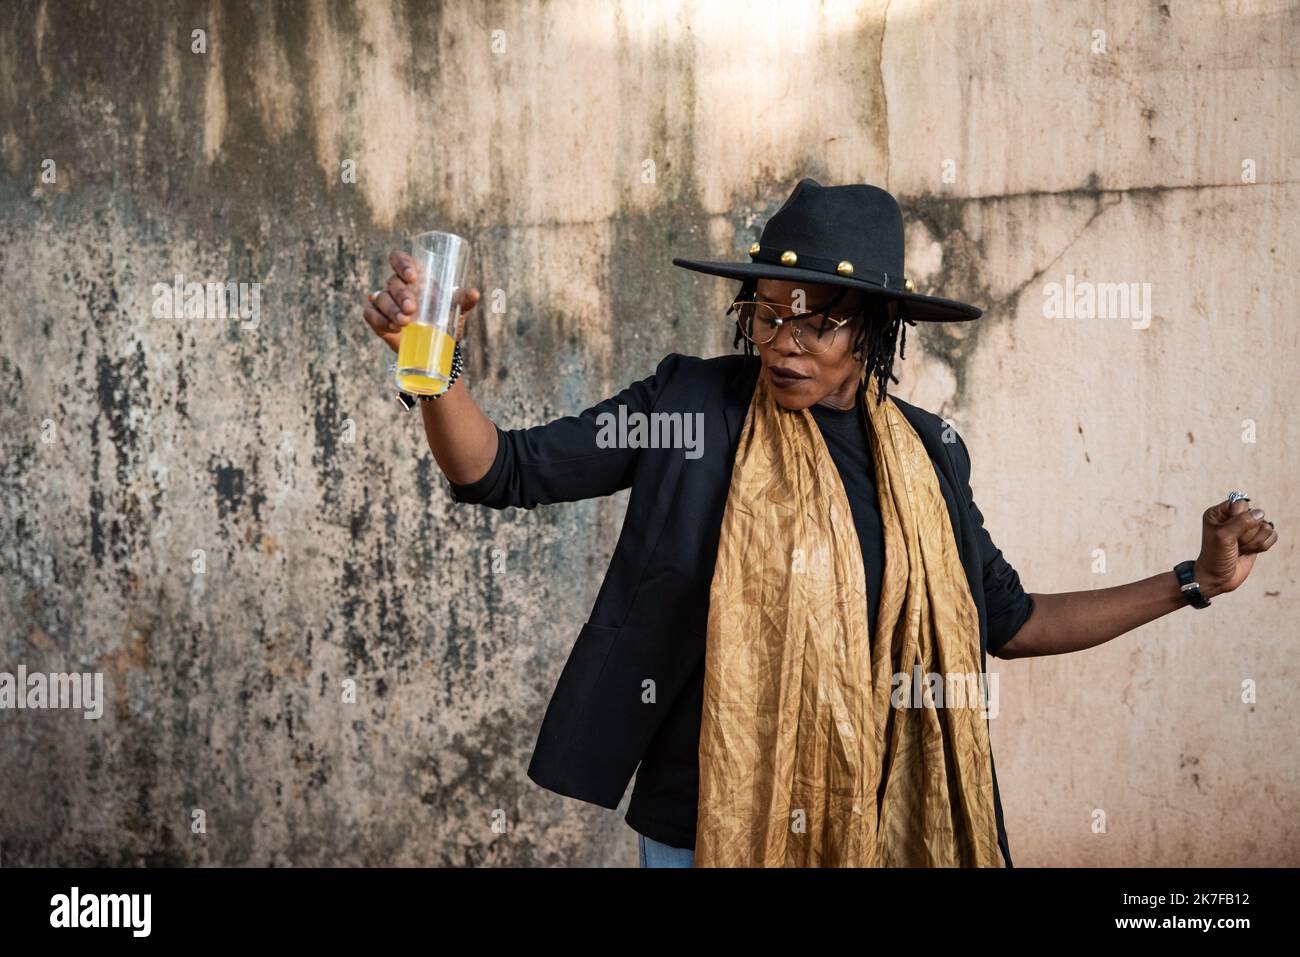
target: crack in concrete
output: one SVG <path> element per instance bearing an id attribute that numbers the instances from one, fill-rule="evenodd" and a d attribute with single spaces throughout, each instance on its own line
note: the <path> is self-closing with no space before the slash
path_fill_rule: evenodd
<path id="1" fill-rule="evenodd" d="M 1098 197 L 1098 205 L 1093 213 L 1049 262 L 1037 271 L 1024 282 L 1014 288 L 1004 297 L 998 301 L 1000 305 L 1009 306 L 1013 303 L 1032 285 L 1058 262 L 1105 212 L 1123 202 L 1122 197 L 1116 196 L 1112 202 L 1104 202 L 1105 196 Z"/>
<path id="2" fill-rule="evenodd" d="M 889 190 L 891 166 L 891 149 L 888 94 L 885 79 L 885 48 L 889 10 L 892 0 L 887 1 L 881 17 L 881 29 L 878 56 L 878 72 L 881 96 L 883 107 L 882 112 L 883 122 L 885 171 L 884 176 L 884 189 Z"/>

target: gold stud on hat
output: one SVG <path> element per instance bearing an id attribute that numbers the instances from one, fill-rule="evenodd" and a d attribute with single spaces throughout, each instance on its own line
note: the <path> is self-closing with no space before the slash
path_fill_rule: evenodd
<path id="1" fill-rule="evenodd" d="M 853 273 L 853 264 L 847 260 L 838 262 L 836 269 L 837 273 L 844 276 L 851 276 Z"/>
<path id="2" fill-rule="evenodd" d="M 780 260 L 783 265 L 788 266 L 794 266 L 797 262 L 797 254 L 792 250 L 786 250 L 781 255 Z"/>
<path id="3" fill-rule="evenodd" d="M 749 247 L 748 252 L 751 257 L 755 257 L 759 253 L 761 248 L 759 242 L 753 242 Z"/>
<path id="4" fill-rule="evenodd" d="M 904 283 L 904 287 L 906 291 L 910 293 L 915 291 L 916 287 L 912 279 L 908 278 L 905 278 Z"/>

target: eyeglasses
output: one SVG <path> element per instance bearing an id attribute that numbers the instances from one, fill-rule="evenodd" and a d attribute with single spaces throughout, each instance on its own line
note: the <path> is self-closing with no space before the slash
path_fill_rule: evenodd
<path id="1" fill-rule="evenodd" d="M 789 325 L 794 342 L 802 351 L 813 354 L 823 354 L 832 347 L 839 331 L 853 319 L 856 313 L 845 317 L 831 317 L 824 309 L 814 312 L 797 313 L 791 307 L 750 299 L 736 299 L 726 313 L 736 312 L 737 325 L 744 336 L 756 345 L 765 345 L 775 340 L 782 326 Z"/>

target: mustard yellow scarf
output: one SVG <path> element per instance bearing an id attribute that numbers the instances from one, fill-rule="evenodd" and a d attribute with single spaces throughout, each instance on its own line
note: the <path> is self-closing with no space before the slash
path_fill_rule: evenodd
<path id="1" fill-rule="evenodd" d="M 843 485 L 811 413 L 780 408 L 760 373 L 736 455 L 710 594 L 699 766 L 700 785 L 694 866 L 1002 866 L 995 822 L 988 731 L 977 693 L 958 703 L 947 693 L 936 710 L 930 691 L 893 678 L 956 674 L 959 681 L 980 681 L 978 619 L 934 467 L 919 436 L 889 397 L 877 406 L 874 377 L 863 392 L 886 548 L 875 641 L 869 643 L 865 576 L 860 544 Z"/>

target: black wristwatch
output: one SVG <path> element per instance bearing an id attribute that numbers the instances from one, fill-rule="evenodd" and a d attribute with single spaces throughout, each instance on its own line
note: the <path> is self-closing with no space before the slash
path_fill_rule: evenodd
<path id="1" fill-rule="evenodd" d="M 1177 564 L 1174 568 L 1181 589 L 1189 604 L 1198 609 L 1208 607 L 1212 601 L 1201 592 L 1199 584 L 1195 579 L 1194 566 L 1196 560 L 1187 560 Z"/>

